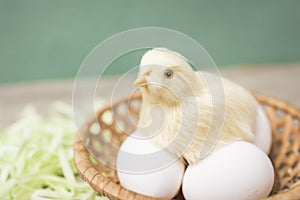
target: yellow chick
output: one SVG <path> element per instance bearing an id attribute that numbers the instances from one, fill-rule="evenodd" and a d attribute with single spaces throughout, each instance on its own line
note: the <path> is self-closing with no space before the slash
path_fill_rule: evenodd
<path id="1" fill-rule="evenodd" d="M 189 164 L 194 164 L 205 156 L 214 149 L 234 141 L 246 141 L 253 142 L 258 103 L 249 91 L 230 81 L 208 72 L 200 71 L 194 71 L 186 59 L 182 55 L 164 48 L 155 48 L 145 53 L 141 60 L 138 77 L 134 84 L 135 86 L 139 86 L 143 98 L 138 126 L 141 129 L 151 137 L 151 141 L 158 147 L 163 148 L 179 157 L 184 157 Z"/>

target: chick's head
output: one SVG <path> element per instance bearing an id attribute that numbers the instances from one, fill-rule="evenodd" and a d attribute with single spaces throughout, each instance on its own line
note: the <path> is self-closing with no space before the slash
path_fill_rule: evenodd
<path id="1" fill-rule="evenodd" d="M 195 73 L 185 58 L 177 53 L 171 51 L 166 49 L 157 48 L 148 51 L 141 59 L 138 78 L 133 85 L 141 87 L 142 97 L 147 99 L 150 103 L 157 104 L 166 104 L 170 106 L 176 104 L 180 103 L 182 99 L 188 96 L 193 96 L 195 92 L 195 88 L 193 86 L 197 80 Z"/>

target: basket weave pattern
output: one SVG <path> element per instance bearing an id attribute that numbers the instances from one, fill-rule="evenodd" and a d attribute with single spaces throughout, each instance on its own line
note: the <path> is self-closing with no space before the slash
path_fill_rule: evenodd
<path id="1" fill-rule="evenodd" d="M 127 136 L 125 133 L 132 133 L 135 129 L 136 122 L 137 124 L 140 105 L 142 100 L 140 95 L 136 94 L 128 98 L 122 99 L 111 106 L 109 105 L 105 106 L 98 111 L 96 115 L 87 120 L 85 124 L 80 130 L 80 139 L 78 135 L 74 142 L 74 159 L 76 167 L 80 176 L 92 186 L 94 190 L 112 199 L 127 199 L 125 200 L 136 199 L 151 200 L 156 198 L 150 197 L 135 193 L 124 188 L 120 185 L 115 170 L 108 166 L 115 166 L 118 148 Z M 258 94 L 254 95 L 264 108 L 271 123 L 273 138 L 272 148 L 270 157 L 274 166 L 276 176 L 274 186 L 271 194 L 268 200 L 300 200 L 300 111 L 288 104 L 278 100 Z M 92 157 L 95 156 L 101 163 Z M 183 198 L 180 194 L 177 198 Z"/>

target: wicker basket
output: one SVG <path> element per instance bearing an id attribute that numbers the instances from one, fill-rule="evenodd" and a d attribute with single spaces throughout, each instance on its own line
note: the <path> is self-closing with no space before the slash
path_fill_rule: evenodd
<path id="1" fill-rule="evenodd" d="M 114 165 L 118 149 L 111 146 L 119 147 L 122 142 L 126 137 L 124 131 L 129 132 L 133 132 L 135 128 L 134 124 L 137 122 L 141 98 L 139 94 L 129 97 L 114 103 L 112 107 L 108 105 L 100 109 L 97 113 L 97 117 L 90 117 L 80 131 L 80 138 L 77 136 L 74 143 L 74 159 L 77 170 L 81 177 L 92 186 L 94 190 L 112 199 L 138 199 L 149 200 L 154 198 L 135 193 L 124 188 L 119 183 L 115 170 L 106 165 Z M 275 182 L 271 195 L 266 199 L 271 200 L 300 200 L 300 162 L 300 111 L 288 104 L 272 98 L 261 95 L 255 94 L 256 98 L 263 106 L 271 122 L 273 137 L 273 142 L 270 157 L 273 163 L 276 175 Z M 92 157 L 90 153 L 96 156 L 102 160 L 106 160 L 105 163 L 99 163 Z M 180 194 L 175 198 L 183 199 L 182 194 Z M 91 151 L 87 152 L 86 147 Z"/>

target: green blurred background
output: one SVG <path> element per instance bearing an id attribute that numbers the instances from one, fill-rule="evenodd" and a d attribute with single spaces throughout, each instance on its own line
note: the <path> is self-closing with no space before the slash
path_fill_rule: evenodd
<path id="1" fill-rule="evenodd" d="M 230 0 L 210 1 L 156 0 L 148 1 L 134 0 L 111 1 L 97 0 L 93 1 L 67 0 L 28 0 L 24 1 L 10 0 L 0 0 L 0 83 L 6 83 L 30 80 L 70 78 L 74 77 L 78 68 L 85 57 L 97 44 L 113 34 L 136 27 L 153 26 L 164 27 L 174 29 L 184 33 L 195 39 L 206 48 L 218 66 L 254 63 L 285 62 L 295 62 L 300 61 L 300 1 L 258 0 L 246 1 Z M 137 64 L 136 56 L 130 56 L 125 62 Z M 116 73 L 121 71 L 122 66 L 120 63 L 119 70 L 111 72 Z"/>

